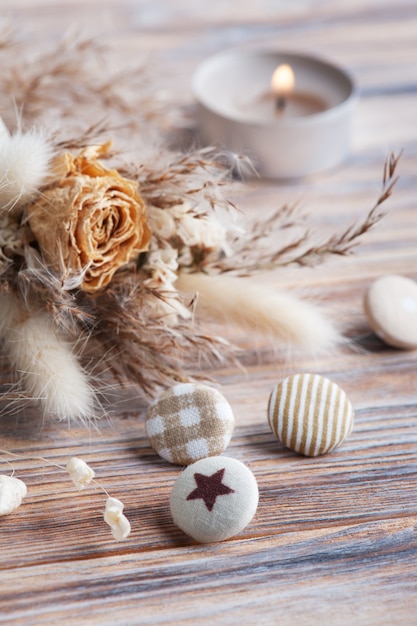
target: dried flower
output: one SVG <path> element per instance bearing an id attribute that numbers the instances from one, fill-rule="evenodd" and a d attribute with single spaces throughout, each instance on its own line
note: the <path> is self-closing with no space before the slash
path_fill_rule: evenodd
<path id="1" fill-rule="evenodd" d="M 141 252 L 148 248 L 150 237 L 145 205 L 139 194 L 137 182 L 121 177 L 117 171 L 105 168 L 97 159 L 108 152 L 109 144 L 91 146 L 83 150 L 75 158 L 69 153 L 64 153 L 56 160 L 57 176 L 54 182 L 44 189 L 41 197 L 27 209 L 29 224 L 47 262 L 54 269 L 62 272 L 64 281 L 69 275 L 79 275 L 79 285 L 82 290 L 92 293 L 102 289 L 110 282 L 115 272 Z"/>
<path id="2" fill-rule="evenodd" d="M 124 507 L 123 503 L 119 500 L 115 498 L 109 497 L 106 502 L 104 514 L 104 520 L 111 528 L 113 537 L 117 540 L 121 540 L 126 539 L 129 535 L 131 530 L 131 526 L 128 520 L 122 512 Z"/>
<path id="3" fill-rule="evenodd" d="M 176 208 L 171 212 L 176 216 L 178 221 L 177 230 L 178 235 L 185 245 L 191 247 L 198 246 L 206 249 L 221 248 L 226 245 L 226 236 L 227 232 L 215 215 L 205 216 L 194 215 L 186 210 L 187 204 Z"/>
<path id="4" fill-rule="evenodd" d="M 158 234 L 159 238 L 168 241 L 176 235 L 176 227 L 174 218 L 169 209 L 164 209 L 152 206 L 149 209 L 149 221 L 152 231 Z"/>
<path id="5" fill-rule="evenodd" d="M 178 316 L 184 319 L 190 318 L 191 313 L 181 300 L 175 285 L 178 278 L 177 272 L 178 268 L 178 254 L 177 250 L 168 245 L 164 248 L 160 248 L 153 239 L 150 250 L 147 255 L 146 262 L 142 268 L 151 276 L 144 280 L 144 284 L 150 289 L 162 294 L 163 297 L 149 297 L 144 305 L 144 310 L 153 317 L 161 320 L 165 325 L 174 326 L 178 323 Z"/>
<path id="6" fill-rule="evenodd" d="M 21 480 L 10 476 L 0 475 L 0 516 L 8 515 L 20 506 L 22 499 L 26 496 L 27 490 L 26 484 Z"/>
<path id="7" fill-rule="evenodd" d="M 88 465 L 85 461 L 77 457 L 71 457 L 67 463 L 66 468 L 73 482 L 77 489 L 82 490 L 92 481 L 95 475 L 94 471 Z"/>
<path id="8" fill-rule="evenodd" d="M 151 249 L 147 256 L 145 268 L 151 271 L 152 275 L 160 280 L 162 287 L 166 282 L 175 283 L 177 276 L 178 265 L 177 258 L 178 254 L 176 249 L 170 247 L 164 248 L 157 248 Z"/>

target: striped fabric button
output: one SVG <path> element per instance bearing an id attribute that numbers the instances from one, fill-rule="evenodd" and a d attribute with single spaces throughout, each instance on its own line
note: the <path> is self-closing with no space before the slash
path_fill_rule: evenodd
<path id="1" fill-rule="evenodd" d="M 342 443 L 352 430 L 354 414 L 353 408 L 344 391 L 336 384 L 328 379 L 316 374 L 296 374 L 285 379 L 276 386 L 270 396 L 268 406 L 268 418 L 272 430 L 281 443 L 290 449 L 306 456 L 314 457 L 329 452 Z"/>
<path id="2" fill-rule="evenodd" d="M 234 417 L 230 405 L 220 392 L 208 386 L 201 384 L 185 383 L 176 385 L 163 393 L 149 408 L 146 415 L 145 426 L 150 443 L 154 450 L 165 460 L 171 463 L 181 465 L 188 465 L 200 459 L 221 454 L 226 448 L 230 441 L 234 428 Z"/>

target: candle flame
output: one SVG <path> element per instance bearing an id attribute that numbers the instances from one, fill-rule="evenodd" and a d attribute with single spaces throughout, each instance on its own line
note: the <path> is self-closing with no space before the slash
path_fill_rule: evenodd
<path id="1" fill-rule="evenodd" d="M 295 82 L 294 73 L 290 65 L 284 64 L 280 64 L 275 70 L 272 76 L 271 83 L 271 88 L 273 93 L 278 96 L 285 96 L 289 94 L 293 90 Z"/>

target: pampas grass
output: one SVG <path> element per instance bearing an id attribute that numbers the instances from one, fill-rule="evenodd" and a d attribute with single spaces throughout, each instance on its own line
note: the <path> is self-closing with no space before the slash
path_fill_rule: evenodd
<path id="1" fill-rule="evenodd" d="M 180 273 L 176 286 L 180 291 L 197 294 L 196 310 L 216 321 L 238 325 L 252 333 L 257 333 L 267 336 L 291 346 L 301 347 L 311 353 L 326 351 L 335 346 L 340 340 L 340 335 L 330 322 L 316 307 L 289 294 L 275 291 L 273 288 L 261 285 L 250 278 L 243 278 L 224 275 L 211 276 L 200 273 Z"/>
<path id="2" fill-rule="evenodd" d="M 0 337 L 3 342 L 3 347 L 14 369 L 19 375 L 27 395 L 32 399 L 42 403 L 45 416 L 51 415 L 61 419 L 88 422 L 93 414 L 95 399 L 93 390 L 75 355 L 72 344 L 58 336 L 52 324 L 52 320 L 44 311 L 33 309 L 29 312 L 21 300 L 15 294 L 0 294 Z"/>
<path id="3" fill-rule="evenodd" d="M 173 107 L 155 80 L 155 75 L 162 76 L 164 72 L 162 62 L 156 72 L 148 56 L 122 59 L 118 49 L 103 42 L 103 37 L 90 38 L 72 30 L 58 42 L 37 41 L 34 46 L 30 36 L 11 38 L 7 32 L 2 32 L 0 24 L 0 61 L 2 69 L 0 77 L 0 110 L 7 124 L 11 125 L 16 117 L 16 111 L 21 112 L 25 127 L 35 124 L 56 131 L 61 138 L 70 140 L 78 133 L 93 123 L 102 120 L 114 127 L 129 140 L 132 129 L 146 130 L 150 122 L 161 128 L 169 128 L 181 118 L 177 107 Z"/>

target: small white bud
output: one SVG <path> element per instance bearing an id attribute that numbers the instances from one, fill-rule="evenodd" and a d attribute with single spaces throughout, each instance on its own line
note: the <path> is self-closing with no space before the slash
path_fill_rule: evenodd
<path id="1" fill-rule="evenodd" d="M 22 499 L 26 496 L 27 490 L 26 484 L 21 480 L 10 476 L 0 475 L 0 516 L 8 515 L 20 506 Z"/>
<path id="2" fill-rule="evenodd" d="M 77 489 L 82 490 L 92 481 L 95 475 L 94 471 L 88 465 L 85 461 L 77 457 L 72 457 L 68 460 L 66 468 L 74 484 Z"/>
<path id="3" fill-rule="evenodd" d="M 104 520 L 111 528 L 113 537 L 117 540 L 121 540 L 126 539 L 129 535 L 131 530 L 131 526 L 128 520 L 122 512 L 124 507 L 123 503 L 119 500 L 115 498 L 109 497 L 106 502 L 106 505 L 104 513 Z"/>

